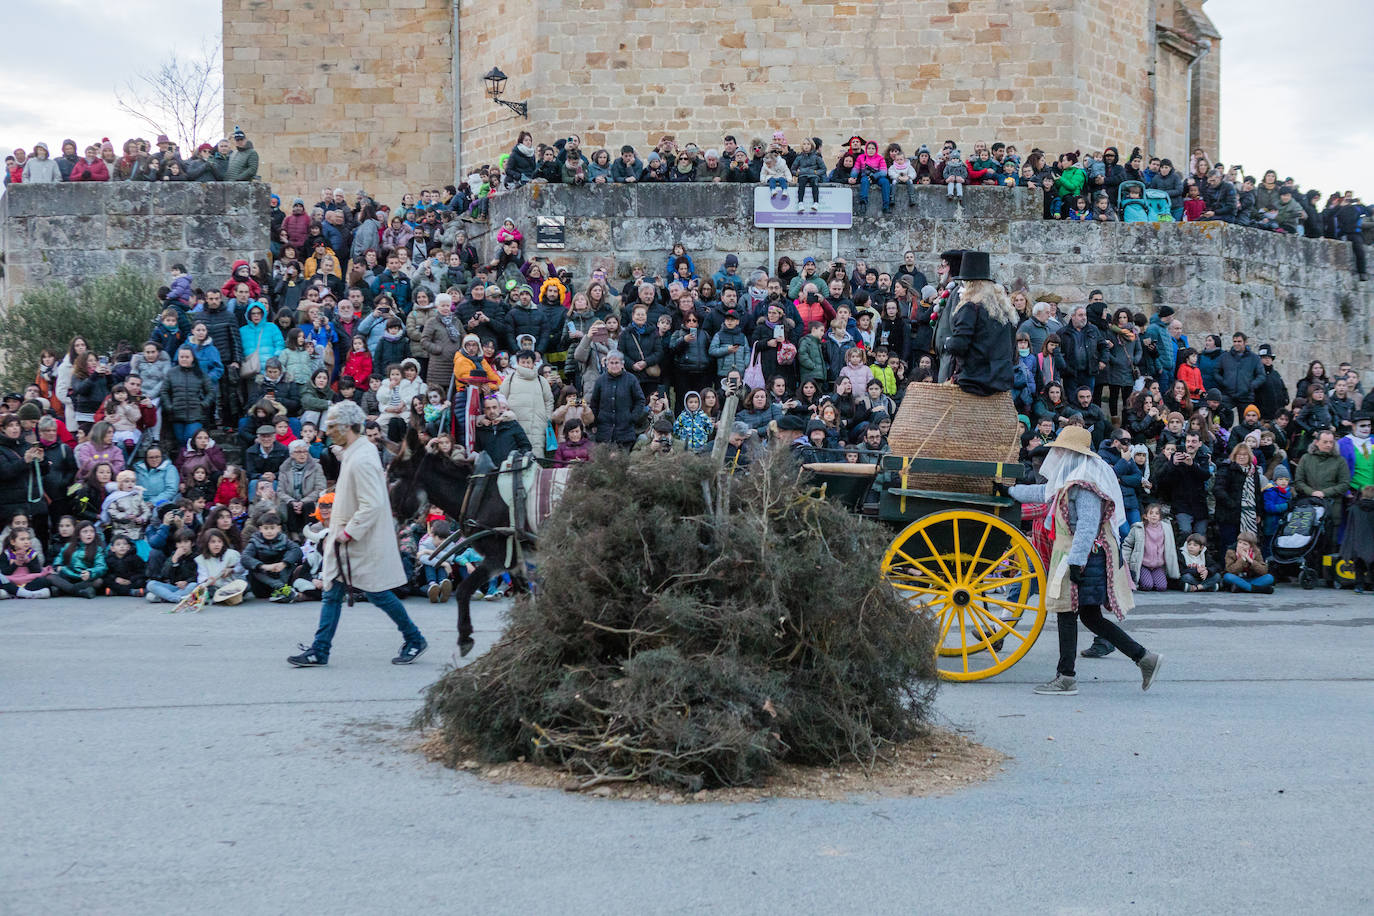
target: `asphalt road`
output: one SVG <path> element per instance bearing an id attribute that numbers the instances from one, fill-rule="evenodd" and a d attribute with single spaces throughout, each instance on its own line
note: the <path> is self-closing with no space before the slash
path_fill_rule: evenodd
<path id="1" fill-rule="evenodd" d="M 364 604 L 346 612 L 328 669 L 292 670 L 283 658 L 314 633 L 315 606 L 254 604 L 174 617 L 138 600 L 0 602 L 0 914 L 382 912 L 737 913 L 926 912 L 1033 913 L 1359 913 L 1374 910 L 1367 864 L 1374 853 L 1371 698 L 1374 597 L 1286 588 L 1270 598 L 1223 595 L 1146 597 L 1127 628 L 1167 659 L 1154 688 L 1142 695 L 1135 667 L 1119 657 L 1079 662 L 1079 697 L 1034 697 L 1029 688 L 1052 674 L 1055 641 L 1048 631 L 1018 668 L 993 681 L 944 688 L 937 705 L 943 721 L 1012 756 L 993 781 L 947 797 L 673 805 L 608 801 L 485 782 L 432 764 L 398 747 L 420 691 L 446 664 L 455 632 L 452 606 L 411 605 L 433 648 L 412 668 L 388 664 L 401 641 L 384 616 Z M 501 605 L 476 606 L 479 653 L 499 628 Z"/>

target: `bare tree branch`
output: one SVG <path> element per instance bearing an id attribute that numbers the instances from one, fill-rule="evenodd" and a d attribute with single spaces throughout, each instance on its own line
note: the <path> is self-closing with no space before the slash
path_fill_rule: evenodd
<path id="1" fill-rule="evenodd" d="M 118 108 L 140 121 L 156 134 L 166 134 L 189 152 L 202 142 L 211 142 L 222 129 L 223 90 L 219 46 L 207 41 L 195 58 L 181 58 L 175 52 L 156 68 L 139 74 L 114 91 Z"/>

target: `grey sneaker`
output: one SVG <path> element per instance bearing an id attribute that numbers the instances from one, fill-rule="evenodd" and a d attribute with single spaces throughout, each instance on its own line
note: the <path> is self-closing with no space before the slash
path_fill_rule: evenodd
<path id="1" fill-rule="evenodd" d="M 1148 690 L 1162 662 L 1162 658 L 1157 652 L 1149 652 L 1137 663 L 1142 675 L 1142 691 Z"/>
<path id="2" fill-rule="evenodd" d="M 1053 695 L 1072 696 L 1078 693 L 1075 677 L 1057 675 L 1054 679 L 1047 683 L 1035 687 L 1033 692 L 1040 695 Z"/>

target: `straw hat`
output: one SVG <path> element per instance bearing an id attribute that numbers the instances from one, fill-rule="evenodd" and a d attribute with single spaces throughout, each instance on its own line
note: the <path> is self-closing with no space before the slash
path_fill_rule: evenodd
<path id="1" fill-rule="evenodd" d="M 233 606 L 240 604 L 247 589 L 247 583 L 241 579 L 230 582 L 216 590 L 212 598 L 212 603 Z"/>
<path id="2" fill-rule="evenodd" d="M 1087 428 L 1070 426 L 1062 430 L 1053 442 L 1048 445 L 1052 448 L 1059 448 L 1091 456 L 1096 455 L 1092 447 L 1091 433 Z"/>

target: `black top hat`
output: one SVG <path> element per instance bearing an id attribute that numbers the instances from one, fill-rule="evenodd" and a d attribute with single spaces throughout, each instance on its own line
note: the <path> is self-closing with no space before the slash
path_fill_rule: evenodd
<path id="1" fill-rule="evenodd" d="M 967 250 L 962 253 L 962 259 L 958 274 L 955 278 L 962 281 L 979 280 L 991 281 L 990 257 L 987 252 Z"/>
<path id="2" fill-rule="evenodd" d="M 945 261 L 950 265 L 950 271 L 951 275 L 957 274 L 961 268 L 961 263 L 964 253 L 964 249 L 952 249 L 944 251 L 940 254 L 940 258 Z"/>

